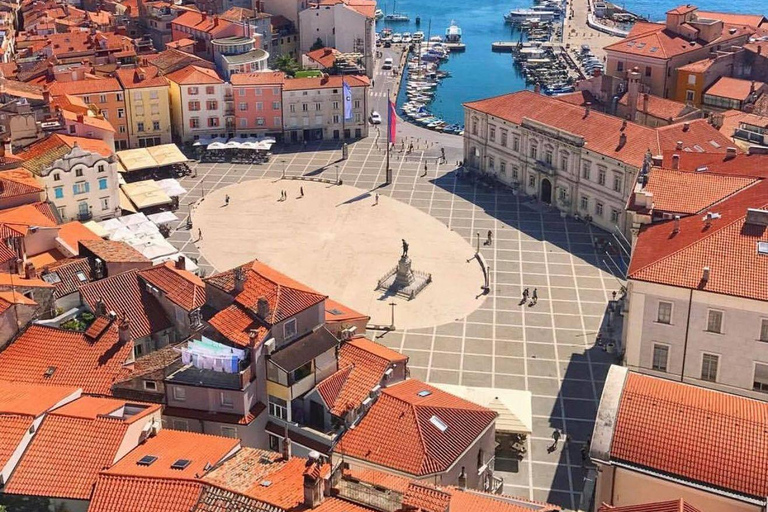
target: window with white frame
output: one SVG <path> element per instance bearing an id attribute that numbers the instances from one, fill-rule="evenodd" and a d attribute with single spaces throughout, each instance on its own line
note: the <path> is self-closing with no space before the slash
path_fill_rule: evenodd
<path id="1" fill-rule="evenodd" d="M 221 392 L 220 393 L 220 403 L 221 407 L 229 408 L 233 408 L 234 407 L 234 403 L 232 397 L 227 394 L 227 393 L 223 391 Z"/>
<path id="2" fill-rule="evenodd" d="M 617 192 L 622 192 L 623 182 L 621 175 L 615 174 L 613 180 L 613 190 Z"/>
<path id="3" fill-rule="evenodd" d="M 707 327 L 706 331 L 713 333 L 722 333 L 723 316 L 723 312 L 718 310 L 708 310 Z"/>
<path id="4" fill-rule="evenodd" d="M 603 211 L 604 207 L 603 203 L 599 202 L 596 202 L 595 207 L 595 215 L 599 217 L 603 217 Z"/>
<path id="5" fill-rule="evenodd" d="M 668 366 L 669 348 L 667 345 L 655 344 L 653 346 L 652 369 L 658 371 L 666 372 Z"/>
<path id="6" fill-rule="evenodd" d="M 270 434 L 268 434 L 269 440 L 269 449 L 272 451 L 276 451 L 276 452 L 280 451 L 280 438 L 277 436 Z"/>
<path id="7" fill-rule="evenodd" d="M 599 169 L 598 182 L 599 185 L 604 186 L 606 182 L 606 171 L 603 169 Z"/>
<path id="8" fill-rule="evenodd" d="M 660 301 L 658 305 L 657 318 L 657 322 L 665 324 L 671 324 L 672 310 L 673 305 L 669 302 L 664 301 Z"/>
<path id="9" fill-rule="evenodd" d="M 157 389 L 157 383 L 154 381 L 145 380 L 144 382 L 143 380 L 143 386 L 145 390 L 152 391 L 156 391 Z"/>
<path id="10" fill-rule="evenodd" d="M 589 198 L 586 196 L 581 196 L 580 201 L 580 209 L 583 210 L 588 210 L 589 204 Z"/>
<path id="11" fill-rule="evenodd" d="M 494 142 L 496 137 L 496 131 L 495 127 L 491 126 L 489 128 L 489 138 L 491 142 Z"/>
<path id="12" fill-rule="evenodd" d="M 621 214 L 620 210 L 613 208 L 611 210 L 611 222 L 615 224 L 619 222 Z"/>
<path id="13" fill-rule="evenodd" d="M 582 177 L 584 179 L 589 180 L 590 178 L 591 170 L 591 166 L 589 162 L 584 162 L 583 166 Z"/>
<path id="14" fill-rule="evenodd" d="M 287 402 L 277 397 L 269 395 L 268 400 L 268 411 L 270 415 L 283 420 L 287 420 Z"/>
<path id="15" fill-rule="evenodd" d="M 768 392 L 768 364 L 762 363 L 755 363 L 755 367 L 753 381 L 753 390 L 763 392 Z"/>
<path id="16" fill-rule="evenodd" d="M 508 134 L 506 130 L 501 130 L 501 145 L 505 147 L 507 146 L 508 138 Z"/>
<path id="17" fill-rule="evenodd" d="M 716 382 L 717 380 L 719 361 L 719 356 L 714 354 L 710 354 L 704 353 L 702 356 L 701 379 L 705 381 Z"/>
<path id="18" fill-rule="evenodd" d="M 285 322 L 284 327 L 284 339 L 288 340 L 296 336 L 297 332 L 297 322 L 295 318 L 291 318 Z"/>

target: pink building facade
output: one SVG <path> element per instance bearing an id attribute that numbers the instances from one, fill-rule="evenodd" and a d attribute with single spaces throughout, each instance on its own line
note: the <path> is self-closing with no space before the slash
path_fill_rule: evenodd
<path id="1" fill-rule="evenodd" d="M 261 72 L 245 74 L 235 74 L 231 76 L 232 91 L 234 100 L 235 130 L 238 135 L 249 137 L 255 137 L 268 135 L 280 138 L 283 132 L 282 105 L 282 92 L 285 75 L 281 72 Z"/>

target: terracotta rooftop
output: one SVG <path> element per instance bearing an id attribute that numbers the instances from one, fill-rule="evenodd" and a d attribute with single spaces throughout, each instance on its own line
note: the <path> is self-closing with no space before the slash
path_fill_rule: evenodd
<path id="1" fill-rule="evenodd" d="M 157 67 L 153 65 L 149 65 L 133 68 L 121 68 L 116 71 L 117 78 L 125 89 L 132 89 L 158 87 L 167 87 L 169 83 L 161 76 L 159 76 L 159 71 Z"/>
<path id="2" fill-rule="evenodd" d="M 159 349 L 150 352 L 140 357 L 136 358 L 132 371 L 129 378 L 136 378 L 151 374 L 158 371 L 163 370 L 181 359 L 180 347 L 187 345 L 185 342 L 174 345 L 168 345 Z"/>
<path id="3" fill-rule="evenodd" d="M 114 133 L 116 131 L 112 125 L 106 119 L 97 116 L 90 112 L 81 115 L 71 110 L 65 108 L 61 110 L 62 117 L 69 123 L 74 124 L 80 124 L 100 130 Z"/>
<path id="4" fill-rule="evenodd" d="M 79 250 L 79 242 L 82 240 L 102 240 L 99 236 L 81 223 L 77 221 L 72 221 L 70 222 L 59 225 L 59 231 L 58 236 L 76 255 Z"/>
<path id="5" fill-rule="evenodd" d="M 356 320 L 370 320 L 369 316 L 358 312 L 328 297 L 325 302 L 325 319 L 326 323 L 345 322 Z"/>
<path id="6" fill-rule="evenodd" d="M 118 241 L 97 239 L 92 240 L 80 240 L 80 244 L 106 263 L 147 263 L 151 261 L 128 244 Z"/>
<path id="7" fill-rule="evenodd" d="M 586 115 L 586 108 L 530 91 L 522 91 L 463 104 L 467 108 L 491 115 L 520 125 L 527 118 L 584 138 L 587 150 L 625 162 L 638 168 L 642 166 L 646 151 L 650 149 L 654 155 L 665 149 L 676 148 L 677 141 L 682 141 L 689 150 L 698 151 L 697 146 L 703 151 L 726 151 L 727 146 L 732 145 L 729 139 L 707 124 L 705 119 L 655 128 L 650 128 L 631 122 L 622 129 L 624 121 L 616 117 L 593 111 Z M 621 144 L 621 134 L 626 135 L 626 144 Z"/>
<path id="8" fill-rule="evenodd" d="M 170 48 L 158 53 L 146 56 L 147 60 L 161 71 L 163 75 L 167 75 L 176 71 L 180 70 L 188 65 L 193 64 L 199 67 L 213 68 L 214 64 L 202 58 L 173 48 Z"/>
<path id="9" fill-rule="evenodd" d="M 111 385 L 131 370 L 126 364 L 133 351 L 133 342 L 120 343 L 116 326 L 113 322 L 98 339 L 88 338 L 84 333 L 57 329 L 36 325 L 31 326 L 0 353 L 0 379 L 11 380 L 33 383 L 81 387 L 85 393 L 104 395 L 110 394 Z"/>
<path id="10" fill-rule="evenodd" d="M 150 438 L 130 452 L 113 466 L 106 470 L 104 474 L 138 477 L 146 477 L 193 481 L 198 480 L 198 475 L 205 475 L 207 465 L 214 466 L 239 448 L 240 440 L 191 432 L 161 429 L 156 436 Z M 158 457 L 155 461 L 148 465 L 139 462 L 146 456 Z M 181 460 L 190 461 L 183 467 L 171 467 Z"/>
<path id="11" fill-rule="evenodd" d="M 700 510 L 684 500 L 680 499 L 676 500 L 648 503 L 623 506 L 612 506 L 604 504 L 598 508 L 598 512 L 700 512 Z"/>
<path id="12" fill-rule="evenodd" d="M 178 84 L 186 85 L 224 84 L 224 82 L 214 70 L 201 67 L 194 65 L 189 65 L 165 76 L 166 78 Z"/>
<path id="13" fill-rule="evenodd" d="M 17 381 L 0 380 L 0 415 L 20 415 L 37 417 L 67 400 L 77 398 L 80 394 L 80 388 L 73 386 L 61 386 L 46 384 L 35 384 Z"/>
<path id="14" fill-rule="evenodd" d="M 337 56 L 342 54 L 337 49 L 329 47 L 326 47 L 311 51 L 305 54 L 307 58 L 318 63 L 324 68 L 332 68 L 335 64 Z"/>
<path id="15" fill-rule="evenodd" d="M 52 227 L 57 224 L 47 216 L 34 204 L 28 204 L 0 211 L 0 223 L 11 227 L 19 232 L 22 236 L 26 235 L 28 228 L 33 226 L 44 227 Z"/>
<path id="16" fill-rule="evenodd" d="M 115 475 L 103 473 L 98 476 L 88 511 L 93 512 L 190 512 L 198 501 L 204 486 L 199 482 L 162 478 L 149 478 Z"/>
<path id="17" fill-rule="evenodd" d="M 704 11 L 698 10 L 697 15 L 701 18 L 722 20 L 725 24 L 742 25 L 754 27 L 759 27 L 766 22 L 765 16 L 758 14 L 746 14 L 730 13 L 710 11 Z"/>
<path id="18" fill-rule="evenodd" d="M 286 81 L 286 76 L 283 72 L 277 71 L 278 72 L 268 71 L 269 72 L 238 73 L 230 76 L 230 81 L 234 86 L 251 85 L 281 85 Z"/>
<path id="19" fill-rule="evenodd" d="M 446 471 L 454 464 L 461 454 L 475 442 L 495 421 L 497 414 L 490 410 L 454 396 L 414 379 L 410 379 L 383 389 L 381 395 L 355 429 L 348 432 L 336 448 L 346 455 L 411 475 L 422 476 Z M 402 446 L 410 446 L 410 450 L 403 450 Z"/>
<path id="20" fill-rule="evenodd" d="M 99 139 L 91 139 L 59 134 L 53 134 L 46 138 L 38 141 L 29 146 L 22 152 L 16 155 L 24 159 L 23 167 L 35 174 L 39 174 L 46 169 L 56 160 L 69 153 L 75 145 L 79 146 L 83 150 L 97 153 L 103 156 L 108 157 L 112 155 L 112 150 L 105 142 Z"/>
<path id="21" fill-rule="evenodd" d="M 342 88 L 342 76 L 338 75 L 331 75 L 322 77 L 296 78 L 286 79 L 284 83 L 284 90 L 288 91 L 295 90 L 309 90 L 335 88 Z M 344 75 L 343 80 L 351 87 L 365 87 L 370 86 L 370 81 L 366 76 L 350 75 Z"/>
<path id="22" fill-rule="evenodd" d="M 702 212 L 716 203 L 759 181 L 752 178 L 728 176 L 718 174 L 689 172 L 658 168 L 653 168 L 649 175 L 649 181 L 643 190 L 653 192 L 653 205 L 654 211 L 676 214 L 694 214 Z"/>
<path id="23" fill-rule="evenodd" d="M 363 400 L 368 398 L 370 391 L 376 386 L 382 383 L 386 371 L 394 364 L 406 364 L 408 357 L 360 336 L 344 344 L 340 349 L 338 362 L 340 370 L 317 385 L 319 392 L 332 414 L 340 417 L 349 410 L 359 407 Z"/>
<path id="24" fill-rule="evenodd" d="M 756 153 L 752 154 L 741 153 L 731 157 L 720 153 L 701 153 L 670 151 L 665 151 L 663 155 L 662 166 L 669 168 L 672 164 L 672 155 L 676 154 L 680 157 L 678 165 L 680 170 L 695 172 L 701 175 L 711 173 L 729 176 L 759 178 L 768 178 L 768 155 Z"/>
<path id="25" fill-rule="evenodd" d="M 81 285 L 92 281 L 93 277 L 90 266 L 86 258 L 68 258 L 55 263 L 38 270 L 38 276 L 46 282 L 50 281 L 55 288 L 55 298 L 60 298 L 72 293 L 76 292 Z"/>
<path id="26" fill-rule="evenodd" d="M 733 137 L 736 129 L 740 128 L 741 123 L 743 123 L 760 127 L 768 127 L 768 117 L 751 113 L 747 113 L 736 110 L 730 110 L 722 113 L 723 119 L 719 130 L 722 134 L 728 137 Z"/>
<path id="27" fill-rule="evenodd" d="M 33 278 L 27 279 L 17 274 L 0 273 L 0 288 L 14 287 L 17 288 L 53 288 L 53 285 L 40 279 Z"/>
<path id="28" fill-rule="evenodd" d="M 10 290 L 5 291 L 0 291 L 0 314 L 4 313 L 14 305 L 23 305 L 37 307 L 39 304 L 32 299 L 28 298 L 20 293 Z"/>
<path id="29" fill-rule="evenodd" d="M 51 96 L 57 96 L 66 94 L 75 95 L 87 95 L 98 94 L 106 92 L 121 92 L 122 88 L 116 78 L 93 78 L 89 79 L 70 82 L 57 82 L 51 85 L 49 89 Z"/>
<path id="30" fill-rule="evenodd" d="M 202 307 L 206 301 L 205 285 L 199 277 L 188 271 L 175 268 L 173 260 L 139 272 L 139 276 L 146 281 L 161 290 L 169 300 L 185 310 L 190 311 Z"/>
<path id="31" fill-rule="evenodd" d="M 641 229 L 632 257 L 627 277 L 632 279 L 764 301 L 768 300 L 768 282 L 752 277 L 768 272 L 768 255 L 760 254 L 758 242 L 768 242 L 768 233 L 763 226 L 751 224 L 746 221 L 748 208 L 761 209 L 768 208 L 768 180 L 763 180 L 717 204 L 712 210 L 721 216 L 708 223 L 702 221 L 702 216 L 690 216 L 680 220 L 679 231 L 674 232 L 674 223 L 670 221 L 646 226 Z M 703 281 L 703 267 L 710 267 L 708 281 Z"/>
<path id="32" fill-rule="evenodd" d="M 241 347 L 254 347 L 261 342 L 269 331 L 269 329 L 261 323 L 255 317 L 249 310 L 237 304 L 233 304 L 218 312 L 208 320 L 209 324 L 226 338 Z"/>
<path id="33" fill-rule="evenodd" d="M 768 490 L 768 437 L 765 426 L 768 421 L 768 403 L 630 372 L 626 378 L 618 407 L 610 450 L 611 460 L 701 485 L 765 500 Z"/>
<path id="34" fill-rule="evenodd" d="M 194 11 L 187 11 L 172 21 L 172 25 L 177 25 L 189 28 L 198 31 L 208 33 L 214 37 L 227 27 L 231 25 L 230 21 L 216 16 Z"/>
<path id="35" fill-rule="evenodd" d="M 96 311 L 98 300 L 103 301 L 107 311 L 113 311 L 121 317 L 124 313 L 130 321 L 131 334 L 136 340 L 167 329 L 172 326 L 165 314 L 157 298 L 148 291 L 146 286 L 139 278 L 139 272 L 135 269 L 86 284 L 80 287 L 81 298 L 90 307 L 92 311 Z"/>
<path id="36" fill-rule="evenodd" d="M 734 25 L 725 25 L 722 34 L 714 40 L 708 43 L 698 40 L 691 41 L 684 37 L 667 29 L 665 24 L 649 23 L 639 23 L 633 28 L 628 37 L 618 42 L 608 45 L 604 49 L 609 52 L 618 52 L 647 58 L 664 60 L 687 53 L 700 50 L 705 47 L 720 45 L 726 45 L 731 41 L 738 38 L 743 38 L 754 32 L 754 28 Z M 732 34 L 729 29 L 734 29 Z"/>
<path id="37" fill-rule="evenodd" d="M 254 314 L 258 314 L 257 302 L 261 298 L 265 298 L 269 306 L 268 318 L 263 319 L 270 326 L 295 315 L 325 300 L 326 296 L 322 295 L 305 285 L 294 280 L 259 261 L 254 261 L 240 267 L 245 278 L 243 291 L 238 294 L 235 299 L 236 303 L 250 311 Z M 206 278 L 205 282 L 230 294 L 235 294 L 235 268 L 225 272 Z"/>
<path id="38" fill-rule="evenodd" d="M 639 94 L 636 104 L 636 111 L 646 113 L 651 116 L 671 122 L 683 115 L 690 109 L 686 104 L 654 95 L 648 95 L 647 109 L 644 94 Z M 620 98 L 619 103 L 626 106 L 628 105 L 628 93 Z"/>
<path id="39" fill-rule="evenodd" d="M 745 101 L 755 90 L 759 90 L 767 85 L 762 82 L 757 82 L 749 80 L 745 80 L 722 76 L 711 86 L 705 91 L 705 95 L 720 97 L 741 101 Z"/>
<path id="40" fill-rule="evenodd" d="M 111 465 L 116 459 L 130 423 L 119 417 L 100 415 L 84 415 L 85 408 L 79 409 L 80 414 L 68 415 L 65 410 L 69 407 L 79 407 L 78 401 L 48 414 L 39 428 L 4 488 L 4 492 L 10 494 L 64 498 L 82 500 L 90 499 L 99 471 Z M 98 402 L 106 402 L 111 408 L 116 404 L 114 400 L 86 397 L 79 399 L 89 402 L 90 406 L 100 411 L 107 410 Z M 157 411 L 159 406 L 151 406 L 151 411 Z M 117 402 L 118 407 L 126 402 Z"/>
<path id="41" fill-rule="evenodd" d="M 5 199 L 30 194 L 39 194 L 44 191 L 44 187 L 38 181 L 33 174 L 23 169 L 14 169 L 12 170 L 0 171 L 0 198 Z"/>

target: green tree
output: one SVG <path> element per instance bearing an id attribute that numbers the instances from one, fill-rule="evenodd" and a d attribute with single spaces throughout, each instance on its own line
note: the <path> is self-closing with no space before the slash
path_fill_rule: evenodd
<path id="1" fill-rule="evenodd" d="M 289 55 L 281 55 L 276 59 L 275 63 L 275 67 L 279 70 L 291 76 L 294 76 L 296 72 L 300 70 L 300 65 L 294 58 Z"/>
<path id="2" fill-rule="evenodd" d="M 318 37 L 314 44 L 310 47 L 310 51 L 313 51 L 318 50 L 325 47 L 325 46 L 321 38 Z"/>

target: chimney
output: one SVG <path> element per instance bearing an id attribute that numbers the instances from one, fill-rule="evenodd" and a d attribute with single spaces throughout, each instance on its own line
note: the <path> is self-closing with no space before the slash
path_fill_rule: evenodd
<path id="1" fill-rule="evenodd" d="M 320 476 L 320 469 L 322 465 L 319 452 L 313 450 L 309 453 L 306 464 L 303 477 L 304 499 L 304 506 L 313 509 L 322 503 L 324 497 L 322 487 L 323 480 Z"/>
<path id="2" fill-rule="evenodd" d="M 51 100 L 49 89 L 48 91 L 47 89 L 43 91 L 43 100 L 45 103 L 46 104 L 50 104 L 50 98 Z"/>
<path id="3" fill-rule="evenodd" d="M 685 122 L 683 125 L 683 131 L 685 132 L 689 131 L 690 127 L 690 123 L 689 122 Z"/>
<path id="4" fill-rule="evenodd" d="M 37 277 L 34 264 L 30 261 L 27 261 L 24 266 L 24 274 L 26 279 L 33 279 Z"/>
<path id="5" fill-rule="evenodd" d="M 710 273 L 710 269 L 707 265 L 703 268 L 702 281 L 705 283 L 709 281 Z"/>
<path id="6" fill-rule="evenodd" d="M 637 103 L 638 99 L 640 84 L 640 74 L 638 68 L 636 67 L 631 70 L 629 76 L 627 98 L 628 113 L 630 120 L 634 121 L 636 118 Z"/>
<path id="7" fill-rule="evenodd" d="M 175 268 L 181 270 L 186 270 L 186 267 L 185 256 L 184 256 L 180 254 L 178 258 L 175 263 Z"/>
<path id="8" fill-rule="evenodd" d="M 677 141 L 676 146 L 676 150 L 682 150 L 683 148 L 683 141 Z"/>
<path id="9" fill-rule="evenodd" d="M 539 94 L 541 91 L 541 87 L 539 82 L 537 81 L 535 84 L 534 88 L 534 92 L 537 94 Z"/>
<path id="10" fill-rule="evenodd" d="M 672 163 L 671 165 L 673 170 L 679 170 L 679 165 L 680 155 L 676 154 L 672 154 Z"/>
<path id="11" fill-rule="evenodd" d="M 217 27 L 219 22 L 218 17 L 219 16 L 214 16 L 213 19 L 213 26 L 216 27 Z"/>
<path id="12" fill-rule="evenodd" d="M 269 303 L 265 297 L 260 297 L 257 302 L 257 314 L 261 319 L 266 320 L 269 315 Z"/>
<path id="13" fill-rule="evenodd" d="M 728 160 L 735 158 L 737 154 L 737 149 L 734 147 L 728 147 L 726 151 L 726 155 L 725 159 Z"/>
<path id="14" fill-rule="evenodd" d="M 245 277 L 245 273 L 241 266 L 234 269 L 234 289 L 235 295 L 239 295 L 244 289 Z"/>
<path id="15" fill-rule="evenodd" d="M 465 468 L 466 467 L 462 466 L 460 476 L 459 474 L 458 481 L 458 487 L 462 489 L 466 489 L 467 487 L 467 477 L 466 473 Z"/>
<path id="16" fill-rule="evenodd" d="M 643 111 L 644 113 L 648 113 L 649 103 L 649 95 L 648 93 L 644 93 L 643 96 Z"/>
<path id="17" fill-rule="evenodd" d="M 98 316 L 104 316 L 107 314 L 107 310 L 106 305 L 101 297 L 96 301 L 95 306 L 95 314 Z"/>
<path id="18" fill-rule="evenodd" d="M 204 11 L 202 13 L 202 21 L 206 21 L 207 19 L 207 13 L 208 12 Z"/>
<path id="19" fill-rule="evenodd" d="M 292 455 L 291 441 L 288 435 L 288 429 L 286 425 L 282 448 L 282 456 L 285 461 L 289 461 Z"/>
<path id="20" fill-rule="evenodd" d="M 678 215 L 677 214 L 674 218 L 674 224 L 673 231 L 671 231 L 675 234 L 680 232 L 680 216 Z"/>
<path id="21" fill-rule="evenodd" d="M 588 117 L 591 109 L 591 102 L 586 102 L 585 107 L 585 113 L 584 118 Z"/>
<path id="22" fill-rule="evenodd" d="M 124 312 L 123 315 L 119 323 L 118 328 L 119 340 L 121 344 L 129 342 L 132 338 L 131 332 L 130 321 Z"/>
<path id="23" fill-rule="evenodd" d="M 619 142 L 619 148 L 623 148 L 626 144 L 627 140 L 627 136 L 626 133 L 622 132 L 620 135 Z"/>

